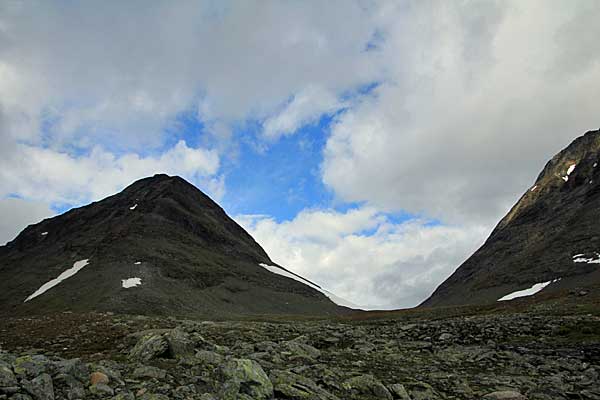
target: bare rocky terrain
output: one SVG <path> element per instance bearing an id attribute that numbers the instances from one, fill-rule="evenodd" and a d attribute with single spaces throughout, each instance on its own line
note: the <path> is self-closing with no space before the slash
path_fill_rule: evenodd
<path id="1" fill-rule="evenodd" d="M 94 313 L 62 313 L 31 317 L 5 317 L 0 328 L 0 398 L 13 400 L 48 399 L 372 399 L 600 399 L 600 290 L 573 291 L 539 301 L 524 299 L 487 306 L 425 309 L 384 312 L 359 313 L 332 319 L 285 317 L 244 320 L 181 320 L 172 318 Z"/>

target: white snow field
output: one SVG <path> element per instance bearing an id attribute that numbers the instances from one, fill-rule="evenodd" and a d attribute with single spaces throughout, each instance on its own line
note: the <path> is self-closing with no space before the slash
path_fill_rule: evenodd
<path id="1" fill-rule="evenodd" d="M 261 263 L 259 265 L 264 268 L 276 274 L 284 276 L 306 284 L 315 289 L 319 291 L 328 297 L 332 301 L 336 304 L 342 306 L 357 309 L 363 308 L 332 293 L 301 277 L 293 274 L 279 267 Z"/>
<path id="2" fill-rule="evenodd" d="M 549 281 L 535 284 L 529 288 L 524 290 L 516 291 L 507 295 L 506 295 L 496 301 L 504 301 L 511 300 L 516 298 L 530 296 L 536 294 L 550 284 L 556 282 L 560 280 L 560 278 Z"/>
<path id="3" fill-rule="evenodd" d="M 573 257 L 573 262 L 578 263 L 596 264 L 600 264 L 600 253 L 595 252 L 596 256 L 588 258 L 584 257 L 583 258 L 584 254 L 578 254 L 574 256 Z"/>
<path id="4" fill-rule="evenodd" d="M 23 301 L 26 302 L 44 293 L 48 290 L 57 285 L 66 279 L 74 275 L 78 272 L 84 267 L 89 264 L 89 259 L 84 259 L 74 263 L 72 268 L 70 268 L 61 273 L 57 278 L 51 280 L 44 284 L 32 294 Z"/>
<path id="5" fill-rule="evenodd" d="M 141 278 L 136 277 L 132 278 L 122 279 L 122 287 L 125 288 L 129 288 L 141 285 Z"/>
<path id="6" fill-rule="evenodd" d="M 562 177 L 562 179 L 566 182 L 568 181 L 569 177 L 570 174 L 575 170 L 576 164 L 571 164 L 573 165 L 570 165 L 565 176 Z"/>

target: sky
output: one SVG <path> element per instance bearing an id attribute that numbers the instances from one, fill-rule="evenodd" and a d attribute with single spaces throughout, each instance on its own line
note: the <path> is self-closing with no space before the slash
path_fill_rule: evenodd
<path id="1" fill-rule="evenodd" d="M 600 3 L 594 0 L 418 1 L 127 1 L 80 2 L 7 0 L 0 2 L 0 244 L 11 240 L 27 225 L 117 192 L 137 179 L 159 173 L 183 176 L 213 198 L 264 247 L 273 260 L 364 308 L 409 308 L 421 302 L 483 242 L 498 221 L 533 183 L 547 160 L 581 134 L 600 127 Z"/>

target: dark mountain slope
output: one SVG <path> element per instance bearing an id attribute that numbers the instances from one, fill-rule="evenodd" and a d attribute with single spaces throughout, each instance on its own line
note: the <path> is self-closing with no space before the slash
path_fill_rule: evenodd
<path id="1" fill-rule="evenodd" d="M 427 306 L 470 304 L 493 302 L 512 292 L 528 288 L 537 283 L 560 279 L 546 287 L 543 292 L 576 287 L 600 283 L 600 178 L 600 131 L 591 131 L 578 138 L 548 162 L 534 184 L 500 222 L 485 243 L 446 280 L 436 290 L 422 305 Z"/>
<path id="2" fill-rule="evenodd" d="M 213 316 L 239 314 L 332 314 L 342 310 L 325 296 L 307 285 L 269 272 L 258 263 L 275 265 L 249 234 L 229 217 L 218 205 L 196 188 L 181 178 L 158 175 L 135 182 L 118 194 L 28 227 L 13 241 L 0 248 L 0 312 L 25 313 L 69 310 L 78 311 L 96 310 L 148 314 L 202 315 Z M 23 301 L 45 283 L 57 277 L 76 262 L 85 259 L 90 263 L 74 275 L 29 301 Z M 141 285 L 125 288 L 122 283 L 128 278 L 140 278 Z"/>

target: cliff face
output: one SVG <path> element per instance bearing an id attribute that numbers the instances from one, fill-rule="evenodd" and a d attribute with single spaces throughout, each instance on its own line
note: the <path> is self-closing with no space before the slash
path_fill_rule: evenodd
<path id="1" fill-rule="evenodd" d="M 600 283 L 600 131 L 591 131 L 578 138 L 548 162 L 534 184 L 499 223 L 485 243 L 446 280 L 436 290 L 421 306 L 429 306 L 469 304 L 493 302 L 512 292 L 528 288 L 537 283 L 557 280 L 543 289 L 549 291 Z"/>

